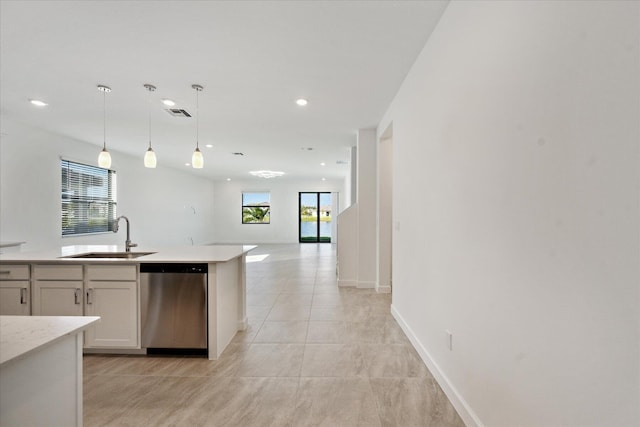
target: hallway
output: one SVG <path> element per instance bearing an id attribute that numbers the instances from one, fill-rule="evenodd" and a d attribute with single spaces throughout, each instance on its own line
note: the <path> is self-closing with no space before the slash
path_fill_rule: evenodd
<path id="1" fill-rule="evenodd" d="M 157 357 L 84 355 L 84 421 L 86 426 L 161 426 L 464 426 L 461 420 L 389 312 L 390 294 L 377 294 L 371 290 L 338 289 L 335 276 L 335 244 L 293 244 L 289 245 L 263 245 L 250 252 L 247 267 L 247 309 L 249 328 L 237 335 L 218 361 L 187 357 Z"/>

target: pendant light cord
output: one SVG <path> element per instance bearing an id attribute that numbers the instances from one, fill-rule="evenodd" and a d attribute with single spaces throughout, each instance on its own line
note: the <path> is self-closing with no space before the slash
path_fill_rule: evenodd
<path id="1" fill-rule="evenodd" d="M 149 91 L 148 102 L 148 126 L 149 144 L 149 149 L 151 149 L 151 94 L 152 90 L 149 86 L 148 91 Z"/>
<path id="2" fill-rule="evenodd" d="M 103 91 L 103 150 L 106 150 L 106 91 Z"/>
<path id="3" fill-rule="evenodd" d="M 199 149 L 199 93 L 200 89 L 196 88 L 196 123 L 197 121 L 196 130 L 196 144 L 197 142 L 196 148 Z"/>

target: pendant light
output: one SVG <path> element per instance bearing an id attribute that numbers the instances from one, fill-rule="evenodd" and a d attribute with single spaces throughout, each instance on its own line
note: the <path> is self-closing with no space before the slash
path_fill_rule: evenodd
<path id="1" fill-rule="evenodd" d="M 144 157 L 144 166 L 147 168 L 156 168 L 157 162 L 156 154 L 155 153 L 151 146 L 151 92 L 155 91 L 156 87 L 150 84 L 144 84 L 144 86 L 149 92 L 148 121 L 148 125 L 149 145 Z"/>
<path id="2" fill-rule="evenodd" d="M 196 90 L 196 148 L 192 156 L 192 167 L 199 169 L 203 168 L 203 162 L 204 162 L 202 153 L 199 149 L 199 112 L 198 93 L 203 90 L 202 86 L 197 84 L 193 84 L 192 88 Z"/>
<path id="3" fill-rule="evenodd" d="M 103 94 L 103 148 L 99 155 L 98 162 L 99 167 L 107 169 L 111 167 L 111 157 L 109 153 L 106 148 L 106 93 L 112 92 L 110 88 L 104 85 L 98 85 L 97 87 Z"/>

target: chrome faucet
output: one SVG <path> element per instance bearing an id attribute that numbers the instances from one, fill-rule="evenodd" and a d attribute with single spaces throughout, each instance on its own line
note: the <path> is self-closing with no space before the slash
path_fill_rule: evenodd
<path id="1" fill-rule="evenodd" d="M 125 250 L 126 252 L 130 252 L 132 247 L 136 247 L 139 246 L 135 243 L 132 243 L 130 239 L 130 224 L 129 219 L 125 216 L 121 216 L 115 219 L 113 230 L 114 233 L 117 233 L 119 229 L 119 220 L 123 218 L 126 222 L 126 233 Z"/>

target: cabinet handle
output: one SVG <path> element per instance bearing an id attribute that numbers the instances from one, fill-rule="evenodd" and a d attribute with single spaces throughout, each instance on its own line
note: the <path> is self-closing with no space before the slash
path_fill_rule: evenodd
<path id="1" fill-rule="evenodd" d="M 80 302 L 81 296 L 81 290 L 80 288 L 76 288 L 74 292 L 74 302 L 76 305 L 81 304 L 81 300 Z"/>
<path id="2" fill-rule="evenodd" d="M 27 304 L 27 288 L 21 288 L 20 291 L 20 303 L 23 304 Z"/>
<path id="3" fill-rule="evenodd" d="M 93 304 L 92 299 L 93 289 L 88 289 L 86 293 L 86 302 L 88 305 Z"/>
<path id="4" fill-rule="evenodd" d="M 2 270 L 1 272 L 0 270 L 0 274 L 9 274 L 12 272 L 9 270 Z"/>

